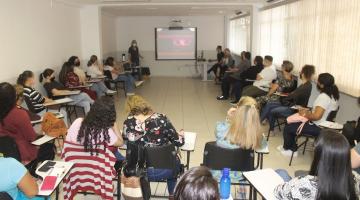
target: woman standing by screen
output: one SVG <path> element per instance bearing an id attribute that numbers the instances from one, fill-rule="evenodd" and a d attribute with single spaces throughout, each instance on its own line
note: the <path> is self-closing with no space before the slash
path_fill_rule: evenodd
<path id="1" fill-rule="evenodd" d="M 136 40 L 132 40 L 131 45 L 128 50 L 130 64 L 133 66 L 139 66 L 140 64 L 139 56 L 141 58 L 143 58 L 139 53 L 139 49 L 137 45 L 137 41 Z"/>

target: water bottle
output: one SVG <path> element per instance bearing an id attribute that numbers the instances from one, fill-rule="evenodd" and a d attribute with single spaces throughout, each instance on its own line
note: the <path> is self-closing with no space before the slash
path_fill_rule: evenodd
<path id="1" fill-rule="evenodd" d="M 230 169 L 228 168 L 224 168 L 222 171 L 222 176 L 220 182 L 220 199 L 229 199 L 231 190 L 231 183 L 230 174 Z"/>
<path id="2" fill-rule="evenodd" d="M 122 60 L 123 62 L 126 61 L 125 54 L 122 54 Z"/>

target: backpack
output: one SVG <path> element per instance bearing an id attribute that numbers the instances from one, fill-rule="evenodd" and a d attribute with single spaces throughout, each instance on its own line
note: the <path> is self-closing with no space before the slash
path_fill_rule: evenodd
<path id="1" fill-rule="evenodd" d="M 359 142 L 360 140 L 360 117 L 359 117 L 357 122 L 355 121 L 348 121 L 344 124 L 343 128 L 342 133 L 346 138 L 351 146 L 352 147 L 356 146 L 355 145 L 355 141 Z"/>
<path id="2" fill-rule="evenodd" d="M 67 132 L 67 128 L 64 121 L 62 119 L 58 119 L 53 113 L 48 112 L 44 114 L 42 123 L 41 124 L 42 130 L 46 135 L 54 137 L 65 136 Z"/>

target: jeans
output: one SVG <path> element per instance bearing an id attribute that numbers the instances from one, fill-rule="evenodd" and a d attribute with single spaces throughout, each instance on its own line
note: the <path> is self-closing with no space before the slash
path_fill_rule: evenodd
<path id="1" fill-rule="evenodd" d="M 90 106 L 95 102 L 85 93 L 81 92 L 80 94 L 68 96 L 75 102 L 73 102 L 69 105 L 75 105 L 83 107 L 85 111 L 85 113 L 88 113 L 90 110 Z"/>
<path id="2" fill-rule="evenodd" d="M 224 77 L 222 81 L 221 87 L 222 91 L 222 96 L 225 96 L 223 97 L 228 98 L 229 96 L 230 88 L 231 84 L 236 80 L 234 78 L 230 77 L 230 74 L 229 73 L 225 73 Z"/>
<path id="3" fill-rule="evenodd" d="M 275 122 L 277 117 L 287 117 L 294 113 L 294 111 L 290 108 L 286 106 L 282 106 L 280 102 L 267 102 L 265 106 L 262 109 L 260 116 L 260 120 L 263 121 L 264 119 L 268 119 L 270 128 L 270 132 L 274 130 Z"/>
<path id="4" fill-rule="evenodd" d="M 103 96 L 105 96 L 107 91 L 108 91 L 108 89 L 105 85 L 104 82 L 100 81 L 102 82 L 93 83 L 92 87 L 91 85 L 91 90 L 95 91 L 98 97 Z"/>
<path id="5" fill-rule="evenodd" d="M 284 129 L 283 136 L 284 142 L 283 146 L 284 150 L 298 151 L 297 150 L 296 137 L 297 135 L 296 134 L 298 127 L 302 124 L 300 121 L 299 123 L 295 123 L 287 124 Z M 303 127 L 301 133 L 306 133 L 307 135 L 311 135 L 315 137 L 317 137 L 320 133 L 321 129 L 317 125 L 310 123 L 312 122 L 307 122 Z"/>
<path id="6" fill-rule="evenodd" d="M 127 93 L 132 93 L 134 91 L 135 85 L 135 80 L 133 76 L 129 74 L 121 74 L 114 80 L 117 81 L 124 81 L 125 83 L 125 89 Z"/>
<path id="7" fill-rule="evenodd" d="M 169 169 L 161 169 L 147 168 L 147 172 L 149 180 L 150 181 L 160 181 L 166 179 L 167 181 L 168 192 L 171 196 L 172 195 L 177 182 L 177 178 L 173 176 L 175 175 L 174 174 L 173 170 Z M 180 168 L 180 162 L 179 160 L 176 164 L 177 166 L 177 170 L 181 169 Z"/>
<path id="8" fill-rule="evenodd" d="M 285 169 L 278 169 L 274 171 L 285 181 L 283 182 L 289 182 L 292 178 Z"/>

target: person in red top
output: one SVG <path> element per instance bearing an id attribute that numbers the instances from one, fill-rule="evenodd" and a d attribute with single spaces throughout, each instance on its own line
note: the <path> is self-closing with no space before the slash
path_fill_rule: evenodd
<path id="1" fill-rule="evenodd" d="M 47 160 L 53 160 L 55 155 L 55 145 L 50 143 L 46 143 L 38 147 L 30 143 L 37 139 L 37 135 L 34 130 L 31 123 L 30 118 L 27 112 L 22 108 L 16 105 L 16 101 L 17 97 L 15 88 L 10 84 L 6 82 L 2 82 L 4 83 L 0 83 L 0 137 L 4 136 L 8 136 L 14 139 L 17 145 L 18 150 L 19 150 L 22 163 L 25 164 L 31 174 L 34 176 L 37 165 L 41 162 Z"/>
<path id="2" fill-rule="evenodd" d="M 69 65 L 67 61 L 63 65 L 61 70 L 59 74 L 59 80 L 65 87 L 69 88 L 74 87 L 78 87 L 82 85 L 79 80 L 79 77 L 74 73 L 73 66 Z M 88 94 L 91 99 L 96 100 L 97 96 L 97 93 L 94 91 L 87 88 L 80 88 L 79 90 L 87 94 Z"/>

